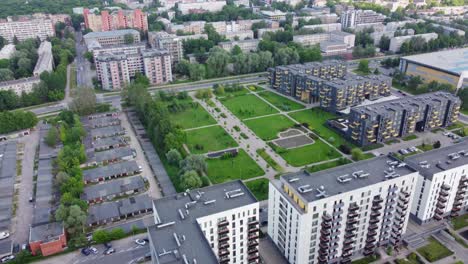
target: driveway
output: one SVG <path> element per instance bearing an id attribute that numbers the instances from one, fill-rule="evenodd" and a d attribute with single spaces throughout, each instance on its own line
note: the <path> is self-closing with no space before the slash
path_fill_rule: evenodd
<path id="1" fill-rule="evenodd" d="M 13 222 L 13 243 L 19 243 L 17 244 L 27 243 L 29 239 L 29 228 L 32 222 L 33 214 L 33 204 L 29 202 L 29 198 L 33 195 L 33 180 L 35 157 L 36 152 L 39 141 L 39 130 L 33 130 L 30 135 L 19 139 L 18 143 L 24 145 L 23 157 L 21 165 L 22 167 L 22 174 L 18 177 L 20 183 L 15 186 L 18 191 L 18 195 L 16 215 Z"/>
<path id="2" fill-rule="evenodd" d="M 259 252 L 262 259 L 264 263 L 269 264 L 288 264 L 287 260 L 283 257 L 274 243 L 268 235 L 260 240 L 259 247 Z"/>
<path id="3" fill-rule="evenodd" d="M 143 171 L 142 176 L 146 178 L 150 185 L 148 190 L 148 194 L 153 198 L 161 198 L 162 196 L 161 190 L 159 188 L 155 178 L 149 166 L 146 158 L 139 142 L 138 141 L 133 129 L 132 128 L 125 113 L 120 114 L 121 123 L 122 127 L 124 127 L 127 134 L 130 138 L 130 144 L 131 148 L 135 149 L 137 154 L 135 159 L 137 163 L 141 166 Z"/>

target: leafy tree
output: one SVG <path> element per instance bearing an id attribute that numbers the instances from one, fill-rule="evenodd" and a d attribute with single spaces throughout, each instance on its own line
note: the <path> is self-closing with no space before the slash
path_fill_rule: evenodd
<path id="1" fill-rule="evenodd" d="M 129 33 L 130 34 L 126 34 L 124 37 L 124 40 L 125 44 L 132 44 L 136 41 L 134 41 L 134 37 L 133 35 Z"/>
<path id="2" fill-rule="evenodd" d="M 14 74 L 10 69 L 2 68 L 0 68 L 0 82 L 7 81 L 15 79 Z"/>
<path id="3" fill-rule="evenodd" d="M 55 217 L 57 221 L 62 221 L 67 232 L 72 235 L 83 231 L 84 226 L 87 217 L 85 212 L 78 206 L 74 205 L 67 207 L 63 205 L 59 205 L 58 209 L 56 210 Z"/>
<path id="4" fill-rule="evenodd" d="M 54 183 L 57 186 L 61 186 L 67 182 L 70 178 L 70 176 L 65 172 L 62 171 L 58 172 L 55 178 Z"/>
<path id="5" fill-rule="evenodd" d="M 385 36 L 382 36 L 379 42 L 379 48 L 384 51 L 390 50 L 389 49 L 390 43 L 390 38 L 384 35 Z"/>
<path id="6" fill-rule="evenodd" d="M 300 58 L 298 53 L 295 49 L 288 47 L 284 47 L 277 50 L 274 56 L 275 65 L 285 65 L 298 63 Z"/>
<path id="7" fill-rule="evenodd" d="M 109 233 L 105 230 L 100 229 L 93 232 L 93 236 L 92 237 L 94 242 L 98 243 L 96 244 L 101 244 L 106 243 L 110 241 L 111 241 Z"/>
<path id="8" fill-rule="evenodd" d="M 230 57 L 227 51 L 224 50 L 219 47 L 213 47 L 210 51 L 208 59 L 206 62 L 207 66 L 207 71 L 209 75 L 209 77 L 218 77 L 227 76 L 228 72 L 228 68 L 227 67 L 230 60 Z"/>
<path id="9" fill-rule="evenodd" d="M 181 180 L 180 187 L 186 190 L 189 189 L 193 189 L 200 188 L 202 185 L 202 181 L 197 172 L 193 170 L 189 170 L 191 171 L 187 171 L 181 176 Z"/>
<path id="10" fill-rule="evenodd" d="M 84 56 L 90 63 L 94 63 L 94 57 L 92 52 L 88 51 L 87 50 L 84 54 Z"/>
<path id="11" fill-rule="evenodd" d="M 4 134 L 33 127 L 37 124 L 38 120 L 35 114 L 31 112 L 27 111 L 5 111 L 0 113 L 0 134 Z"/>
<path id="12" fill-rule="evenodd" d="M 189 171 L 193 170 L 200 174 L 203 174 L 207 172 L 207 166 L 204 155 L 190 155 L 180 162 L 179 167 L 181 168 L 181 172 L 184 173 L 187 171 Z"/>
<path id="13" fill-rule="evenodd" d="M 458 95 L 462 102 L 461 108 L 464 110 L 468 110 L 468 89 L 464 88 L 466 89 L 460 89 L 458 93 Z"/>
<path id="14" fill-rule="evenodd" d="M 322 59 L 321 51 L 319 46 L 313 46 L 315 47 L 304 48 L 299 51 L 299 54 L 301 63 L 308 62 L 317 61 L 321 61 Z"/>
<path id="15" fill-rule="evenodd" d="M 435 143 L 434 141 L 433 148 L 436 149 L 437 149 L 441 147 L 441 142 L 440 141 L 436 141 Z"/>
<path id="16" fill-rule="evenodd" d="M 418 89 L 419 85 L 421 85 L 423 82 L 420 76 L 411 76 L 408 82 L 408 86 L 413 89 Z"/>
<path id="17" fill-rule="evenodd" d="M 77 114 L 82 116 L 91 114 L 95 112 L 96 106 L 96 96 L 94 90 L 95 89 L 81 87 L 83 88 L 77 89 L 77 90 L 72 102 L 69 105 L 70 110 Z"/>
<path id="18" fill-rule="evenodd" d="M 44 140 L 47 145 L 51 147 L 55 147 L 56 143 L 57 145 L 58 135 L 57 130 L 53 125 L 48 131 Z"/>
<path id="19" fill-rule="evenodd" d="M 362 150 L 358 148 L 355 148 L 351 150 L 352 159 L 356 161 L 362 160 L 366 157 L 365 156 Z"/>
<path id="20" fill-rule="evenodd" d="M 181 155 L 177 149 L 171 149 L 170 151 L 166 153 L 166 157 L 169 163 L 174 165 L 178 165 L 181 160 L 182 160 L 182 156 Z"/>
<path id="21" fill-rule="evenodd" d="M 236 45 L 232 48 L 231 53 L 231 55 L 235 56 L 236 55 L 242 54 L 242 52 L 241 48 L 237 45 Z"/>
<path id="22" fill-rule="evenodd" d="M 369 65 L 369 61 L 367 60 L 360 60 L 358 66 L 358 71 L 362 72 L 362 73 L 366 74 L 370 73 Z"/>

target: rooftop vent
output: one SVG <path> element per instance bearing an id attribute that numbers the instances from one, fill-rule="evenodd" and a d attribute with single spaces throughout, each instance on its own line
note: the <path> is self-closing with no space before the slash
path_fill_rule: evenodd
<path id="1" fill-rule="evenodd" d="M 185 208 L 187 209 L 191 207 L 193 205 L 197 203 L 196 201 L 190 201 L 192 202 L 188 202 L 185 204 Z"/>
<path id="2" fill-rule="evenodd" d="M 426 165 L 429 163 L 426 161 L 421 161 L 420 160 L 419 165 Z"/>
<path id="3" fill-rule="evenodd" d="M 158 230 L 159 228 L 163 228 L 165 227 L 174 225 L 176 223 L 173 221 L 171 222 L 169 222 L 157 225 Z"/>
<path id="4" fill-rule="evenodd" d="M 292 178 L 288 180 L 289 183 L 293 183 L 294 182 L 299 181 L 299 178 Z"/>
<path id="5" fill-rule="evenodd" d="M 337 177 L 337 181 L 341 183 L 345 183 L 350 181 L 353 179 L 348 175 L 350 174 L 344 174 L 346 175 L 342 175 Z"/>
<path id="6" fill-rule="evenodd" d="M 393 166 L 398 164 L 398 161 L 394 160 L 396 161 L 388 160 L 387 163 L 388 165 Z"/>
<path id="7" fill-rule="evenodd" d="M 206 201 L 205 200 L 204 205 L 208 205 L 216 202 L 216 200 L 208 200 L 210 201 Z"/>
<path id="8" fill-rule="evenodd" d="M 244 195 L 244 192 L 242 192 L 242 189 L 237 189 L 235 190 L 229 191 L 225 193 L 227 199 L 233 198 Z"/>
<path id="9" fill-rule="evenodd" d="M 367 173 L 363 173 L 365 172 L 361 170 L 359 171 L 353 172 L 352 175 L 354 178 L 364 178 L 369 176 L 371 174 Z"/>
<path id="10" fill-rule="evenodd" d="M 183 221 L 185 218 L 185 216 L 181 209 L 178 209 L 179 215 Z"/>
<path id="11" fill-rule="evenodd" d="M 448 155 L 449 158 L 453 160 L 456 160 L 460 158 L 460 155 L 457 153 L 452 153 Z"/>
<path id="12" fill-rule="evenodd" d="M 326 190 L 325 192 L 325 187 L 323 186 L 321 186 L 315 190 L 317 191 L 316 197 L 319 198 L 323 198 L 327 197 Z"/>
<path id="13" fill-rule="evenodd" d="M 313 190 L 310 185 L 302 185 L 304 186 L 300 186 L 297 188 L 300 193 L 305 193 L 309 192 Z"/>
<path id="14" fill-rule="evenodd" d="M 402 162 L 400 163 L 395 167 L 400 168 L 406 166 L 406 163 Z"/>

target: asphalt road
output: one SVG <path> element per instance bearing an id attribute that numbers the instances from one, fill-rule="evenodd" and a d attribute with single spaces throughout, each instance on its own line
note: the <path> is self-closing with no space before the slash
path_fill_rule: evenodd
<path id="1" fill-rule="evenodd" d="M 76 56 L 75 60 L 77 73 L 77 87 L 93 87 L 92 81 L 93 73 L 91 69 L 91 65 L 89 61 L 84 57 L 86 51 L 86 47 L 84 41 L 82 37 L 82 32 L 80 31 L 75 33 L 76 45 Z"/>

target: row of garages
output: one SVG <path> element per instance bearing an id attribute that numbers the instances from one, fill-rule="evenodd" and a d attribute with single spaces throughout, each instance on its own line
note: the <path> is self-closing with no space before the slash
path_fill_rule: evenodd
<path id="1" fill-rule="evenodd" d="M 16 175 L 17 141 L 11 141 L 0 145 L 0 232 L 10 232 L 13 206 L 14 184 Z M 0 241 L 0 256 L 11 254 L 12 242 L 10 238 L 6 238 Z"/>

